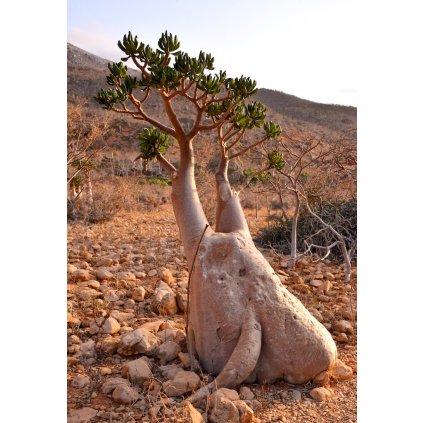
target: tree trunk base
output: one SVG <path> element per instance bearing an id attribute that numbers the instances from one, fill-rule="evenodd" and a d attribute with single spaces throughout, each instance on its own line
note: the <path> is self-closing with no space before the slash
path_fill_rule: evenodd
<path id="1" fill-rule="evenodd" d="M 191 281 L 189 317 L 189 327 L 191 334 L 190 351 L 199 361 L 204 370 L 217 377 L 211 385 L 194 394 L 191 399 L 195 401 L 217 387 L 235 387 L 244 381 L 266 383 L 282 379 L 290 383 L 304 383 L 312 379 L 319 373 L 330 368 L 337 358 L 337 349 L 331 335 L 282 284 L 279 278 L 261 253 L 257 250 L 252 241 L 246 239 L 239 233 L 216 233 L 208 230 L 203 239 L 198 254 Z"/>

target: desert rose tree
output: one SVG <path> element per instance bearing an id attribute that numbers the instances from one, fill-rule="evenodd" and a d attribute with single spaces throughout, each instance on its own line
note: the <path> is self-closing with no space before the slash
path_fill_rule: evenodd
<path id="1" fill-rule="evenodd" d="M 256 82 L 247 77 L 228 78 L 224 71 L 212 74 L 214 57 L 201 51 L 196 58 L 181 51 L 177 37 L 167 33 L 162 34 L 155 49 L 141 42 L 129 32 L 118 45 L 125 55 L 121 61 L 131 60 L 139 70 L 139 77 L 130 76 L 123 62 L 109 64 L 108 89 L 100 91 L 95 98 L 104 107 L 117 113 L 126 114 L 152 126 L 143 130 L 139 138 L 141 154 L 144 160 L 157 159 L 172 177 L 172 203 L 189 269 L 192 269 L 187 317 L 187 340 L 192 368 L 199 365 L 207 372 L 217 376 L 214 382 L 194 394 L 190 400 L 199 399 L 217 387 L 234 387 L 244 381 L 262 383 L 282 379 L 292 383 L 302 383 L 331 368 L 337 356 L 336 346 L 330 334 L 282 284 L 272 268 L 254 245 L 237 193 L 231 188 L 227 174 L 230 161 L 271 138 L 278 138 L 282 130 L 277 124 L 265 121 L 265 108 L 261 103 L 247 101 L 257 91 Z M 210 139 L 217 139 L 216 147 L 220 152 L 220 162 L 216 170 L 216 222 L 214 230 L 209 226 L 198 196 L 194 175 L 194 153 L 193 144 L 199 133 L 210 133 Z M 184 129 L 172 103 L 178 97 L 189 103 L 197 115 L 191 127 Z M 157 120 L 146 112 L 145 107 L 153 90 L 160 96 L 170 125 Z M 164 157 L 170 142 L 176 142 L 179 149 L 179 164 L 177 168 Z M 244 136 L 253 129 L 263 132 L 253 141 L 246 143 Z"/>

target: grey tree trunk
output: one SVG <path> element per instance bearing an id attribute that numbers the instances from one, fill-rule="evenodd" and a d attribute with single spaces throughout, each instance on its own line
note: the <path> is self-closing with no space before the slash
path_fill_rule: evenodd
<path id="1" fill-rule="evenodd" d="M 288 262 L 289 267 L 295 267 L 297 258 L 297 233 L 298 221 L 300 209 L 300 200 L 299 196 L 297 192 L 295 192 L 295 207 L 291 228 L 291 246 L 290 257 L 289 264 Z"/>

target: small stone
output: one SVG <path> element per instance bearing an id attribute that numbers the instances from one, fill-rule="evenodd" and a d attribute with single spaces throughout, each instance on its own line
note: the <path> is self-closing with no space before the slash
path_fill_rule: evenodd
<path id="1" fill-rule="evenodd" d="M 71 324 L 75 324 L 78 325 L 82 322 L 79 319 L 73 316 L 72 315 L 72 314 L 68 312 L 67 315 L 67 323 Z"/>
<path id="2" fill-rule="evenodd" d="M 92 340 L 90 340 L 86 342 L 81 344 L 81 346 L 80 351 L 82 356 L 86 358 L 93 358 L 95 354 L 95 342 Z"/>
<path id="3" fill-rule="evenodd" d="M 178 355 L 179 358 L 181 362 L 183 368 L 185 369 L 189 369 L 190 367 L 190 358 L 188 353 L 180 352 Z"/>
<path id="4" fill-rule="evenodd" d="M 155 291 L 152 298 L 152 309 L 157 312 L 161 314 L 173 314 L 177 313 L 178 309 L 176 301 L 176 295 L 172 290 L 166 283 L 161 281 Z"/>
<path id="5" fill-rule="evenodd" d="M 334 281 L 335 280 L 335 276 L 330 272 L 325 272 L 324 274 L 324 278 L 330 281 Z"/>
<path id="6" fill-rule="evenodd" d="M 165 283 L 170 284 L 174 283 L 174 278 L 170 270 L 166 268 L 162 269 L 161 269 L 159 273 L 159 276 Z"/>
<path id="7" fill-rule="evenodd" d="M 167 396 L 173 397 L 182 395 L 186 393 L 194 390 L 198 387 L 200 383 L 200 379 L 198 375 L 193 372 L 181 370 L 182 371 L 177 372 L 173 380 L 169 380 L 163 383 L 163 387 L 164 391 Z"/>
<path id="8" fill-rule="evenodd" d="M 104 333 L 109 334 L 113 334 L 118 333 L 121 327 L 119 323 L 115 318 L 111 317 L 110 317 L 105 320 L 105 321 L 102 328 L 103 332 Z"/>
<path id="9" fill-rule="evenodd" d="M 88 286 L 92 288 L 97 289 L 100 287 L 100 283 L 98 281 L 94 280 L 89 280 L 87 283 Z"/>
<path id="10" fill-rule="evenodd" d="M 156 269 L 153 269 L 151 270 L 146 274 L 150 277 L 154 277 L 158 275 L 158 273 Z"/>
<path id="11" fill-rule="evenodd" d="M 113 279 L 113 274 L 108 270 L 104 268 L 100 268 L 96 270 L 96 278 L 101 281 Z"/>
<path id="12" fill-rule="evenodd" d="M 121 373 L 123 377 L 129 377 L 131 382 L 138 385 L 142 385 L 146 381 L 150 380 L 153 376 L 150 368 L 147 362 L 143 357 L 139 359 L 135 360 L 125 363 L 122 367 Z"/>
<path id="13" fill-rule="evenodd" d="M 78 375 L 72 380 L 71 385 L 72 387 L 81 389 L 89 385 L 90 384 L 90 380 L 89 376 L 85 375 Z"/>
<path id="14" fill-rule="evenodd" d="M 112 395 L 114 400 L 119 403 L 124 404 L 130 404 L 134 402 L 139 399 L 140 396 L 138 392 L 134 389 L 128 386 L 123 384 L 119 384 L 114 390 Z"/>
<path id="15" fill-rule="evenodd" d="M 116 337 L 107 337 L 100 341 L 99 346 L 101 350 L 105 353 L 109 355 L 111 355 L 115 354 L 118 348 L 118 346 L 120 342 L 120 338 Z"/>
<path id="16" fill-rule="evenodd" d="M 102 293 L 94 289 L 87 287 L 78 287 L 75 291 L 76 295 L 82 300 L 87 301 L 98 297 L 102 295 Z"/>
<path id="17" fill-rule="evenodd" d="M 219 398 L 225 398 L 231 401 L 241 400 L 240 399 L 239 395 L 236 390 L 225 388 L 220 388 L 213 393 L 211 397 L 211 403 L 213 404 L 216 399 Z"/>
<path id="18" fill-rule="evenodd" d="M 96 267 L 108 267 L 112 265 L 113 263 L 113 259 L 109 257 L 102 257 L 104 258 L 99 258 L 96 262 Z"/>
<path id="19" fill-rule="evenodd" d="M 103 375 L 108 375 L 112 373 L 112 370 L 108 367 L 101 367 L 100 369 L 100 373 Z"/>
<path id="20" fill-rule="evenodd" d="M 156 420 L 157 416 L 160 411 L 161 406 L 159 405 L 155 405 L 151 406 L 148 412 L 149 416 L 153 419 Z"/>
<path id="21" fill-rule="evenodd" d="M 179 292 L 177 292 L 176 295 L 177 303 L 178 307 L 182 312 L 186 312 L 187 310 L 187 294 Z"/>
<path id="22" fill-rule="evenodd" d="M 109 289 L 104 292 L 104 299 L 107 301 L 114 302 L 119 301 L 120 298 L 119 297 L 114 290 L 110 289 Z"/>
<path id="23" fill-rule="evenodd" d="M 352 378 L 353 376 L 353 369 L 345 364 L 340 360 L 336 360 L 336 361 L 332 370 L 332 377 L 337 380 L 348 380 Z"/>
<path id="24" fill-rule="evenodd" d="M 121 272 L 117 273 L 116 277 L 118 280 L 127 281 L 135 281 L 136 279 L 135 275 L 131 272 L 127 271 L 123 272 Z"/>
<path id="25" fill-rule="evenodd" d="M 89 332 L 91 335 L 98 334 L 100 330 L 100 329 L 97 323 L 96 322 L 92 322 L 89 327 Z"/>
<path id="26" fill-rule="evenodd" d="M 329 399 L 332 397 L 332 393 L 327 389 L 323 387 L 317 387 L 319 388 L 315 388 L 310 391 L 310 396 L 314 399 L 318 401 L 324 401 Z"/>
<path id="27" fill-rule="evenodd" d="M 76 269 L 72 274 L 73 280 L 74 278 L 75 282 L 83 281 L 87 281 L 90 279 L 90 275 L 88 271 L 89 270 L 80 269 Z"/>
<path id="28" fill-rule="evenodd" d="M 110 314 L 111 317 L 115 319 L 120 323 L 130 322 L 131 320 L 135 318 L 135 314 L 131 312 L 122 312 L 118 310 L 113 310 Z"/>
<path id="29" fill-rule="evenodd" d="M 239 391 L 239 396 L 241 400 L 253 400 L 255 397 L 254 393 L 252 391 L 249 387 L 246 386 L 242 386 Z"/>
<path id="30" fill-rule="evenodd" d="M 187 423 L 204 423 L 205 421 L 200 412 L 188 401 L 186 401 L 185 404 Z"/>
<path id="31" fill-rule="evenodd" d="M 317 384 L 324 387 L 329 385 L 330 381 L 330 375 L 328 371 L 324 371 L 320 373 L 313 379 L 313 383 Z"/>
<path id="32" fill-rule="evenodd" d="M 124 304 L 124 309 L 134 309 L 136 305 L 136 302 L 132 299 L 127 299 Z"/>
<path id="33" fill-rule="evenodd" d="M 314 308 L 310 308 L 309 311 L 312 315 L 314 317 L 320 322 L 324 322 L 322 321 L 324 320 L 322 314 L 318 310 Z"/>
<path id="34" fill-rule="evenodd" d="M 245 402 L 241 400 L 237 401 L 234 401 L 233 404 L 237 407 L 239 414 L 239 419 L 240 417 L 239 423 L 251 423 L 253 422 L 254 414 L 253 410 L 246 404 L 246 402 Z"/>
<path id="35" fill-rule="evenodd" d="M 144 301 L 145 296 L 146 292 L 145 288 L 141 286 L 139 286 L 135 288 L 134 289 L 132 292 L 132 299 L 138 302 Z"/>
<path id="36" fill-rule="evenodd" d="M 118 377 L 114 377 L 114 378 L 107 379 L 103 384 L 101 388 L 101 392 L 106 395 L 110 394 L 114 391 L 116 387 L 122 384 L 127 385 L 125 386 L 130 386 L 130 384 L 128 380 L 123 378 Z"/>
<path id="37" fill-rule="evenodd" d="M 175 364 L 171 364 L 169 365 L 165 365 L 159 366 L 160 371 L 163 376 L 166 380 L 170 380 L 174 379 L 174 378 L 178 372 L 182 371 L 181 367 Z"/>
<path id="38" fill-rule="evenodd" d="M 327 293 L 332 287 L 332 283 L 328 280 L 324 280 L 318 288 L 318 292 L 322 292 Z"/>
<path id="39" fill-rule="evenodd" d="M 77 267 L 71 264 L 68 264 L 67 267 L 67 273 L 71 274 L 75 272 L 77 269 Z"/>
<path id="40" fill-rule="evenodd" d="M 176 343 L 172 341 L 166 341 L 157 348 L 156 353 L 155 352 L 156 357 L 160 359 L 162 363 L 166 363 L 166 362 L 174 360 L 178 355 L 181 351 L 181 347 Z"/>
<path id="41" fill-rule="evenodd" d="M 291 393 L 291 397 L 293 402 L 301 402 L 302 398 L 302 396 L 301 391 L 295 390 L 294 389 Z"/>
<path id="42" fill-rule="evenodd" d="M 348 336 L 344 333 L 340 333 L 336 336 L 335 340 L 341 343 L 347 343 L 348 341 Z"/>
<path id="43" fill-rule="evenodd" d="M 311 280 L 310 285 L 315 287 L 318 288 L 323 284 L 323 281 L 321 280 Z"/>
<path id="44" fill-rule="evenodd" d="M 352 334 L 354 333 L 354 329 L 352 323 L 346 320 L 339 320 L 341 321 L 337 321 L 334 325 L 334 330 L 341 332 Z"/>
<path id="45" fill-rule="evenodd" d="M 157 337 L 162 341 L 160 342 L 172 341 L 182 346 L 186 339 L 185 332 L 180 329 L 174 328 L 169 328 L 160 331 L 157 333 Z"/>
<path id="46" fill-rule="evenodd" d="M 70 411 L 67 421 L 67 423 L 87 423 L 91 422 L 94 417 L 98 414 L 98 410 L 94 409 L 90 407 L 83 407 L 83 408 Z"/>
<path id="47" fill-rule="evenodd" d="M 238 409 L 234 403 L 230 400 L 224 397 L 217 397 L 214 403 L 214 405 L 210 415 L 210 422 L 215 423 L 239 423 L 240 418 L 239 414 Z"/>
<path id="48" fill-rule="evenodd" d="M 153 352 L 158 346 L 160 342 L 158 338 L 153 334 L 142 328 L 139 328 L 129 333 L 124 335 L 123 335 L 120 341 L 118 348 L 118 353 L 125 356 L 137 354 L 148 354 Z"/>

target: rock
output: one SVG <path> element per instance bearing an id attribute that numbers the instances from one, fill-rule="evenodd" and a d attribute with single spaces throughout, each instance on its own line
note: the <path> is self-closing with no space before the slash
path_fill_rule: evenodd
<path id="1" fill-rule="evenodd" d="M 169 380 L 163 383 L 163 388 L 166 395 L 172 397 L 179 396 L 192 391 L 198 387 L 200 383 L 200 379 L 198 375 L 193 372 L 181 370 L 182 371 L 177 372 L 173 380 Z"/>
<path id="2" fill-rule="evenodd" d="M 335 364 L 332 370 L 332 377 L 337 380 L 348 380 L 352 378 L 353 376 L 353 369 L 349 366 L 345 364 L 340 360 L 338 360 L 340 359 L 336 360 Z"/>
<path id="3" fill-rule="evenodd" d="M 140 395 L 139 394 L 135 389 L 123 384 L 119 384 L 114 390 L 112 396 L 115 401 L 122 404 L 130 404 L 134 402 L 139 399 Z"/>
<path id="4" fill-rule="evenodd" d="M 178 372 L 182 371 L 181 367 L 175 364 L 171 364 L 169 365 L 164 365 L 159 367 L 159 369 L 161 373 L 165 379 L 170 380 L 174 379 L 174 378 Z"/>
<path id="5" fill-rule="evenodd" d="M 116 387 L 122 384 L 127 386 L 131 386 L 128 380 L 123 378 L 118 377 L 114 377 L 114 378 L 107 379 L 103 384 L 101 388 L 101 392 L 106 395 L 110 394 L 114 391 Z"/>
<path id="6" fill-rule="evenodd" d="M 174 278 L 170 270 L 166 268 L 160 269 L 159 276 L 165 283 L 170 284 L 174 283 Z"/>
<path id="7" fill-rule="evenodd" d="M 211 404 L 213 405 L 217 398 L 225 398 L 231 401 L 241 400 L 240 399 L 239 395 L 236 390 L 225 388 L 220 388 L 213 393 L 211 397 Z"/>
<path id="8" fill-rule="evenodd" d="M 253 410 L 244 402 L 244 401 L 240 400 L 238 401 L 234 401 L 233 403 L 236 407 L 238 410 L 240 419 L 239 422 L 242 423 L 249 423 L 253 422 L 254 414 Z"/>
<path id="9" fill-rule="evenodd" d="M 141 286 L 137 286 L 139 287 L 134 288 L 132 292 L 132 299 L 138 302 L 140 302 L 144 300 L 146 292 L 145 288 Z"/>
<path id="10" fill-rule="evenodd" d="M 123 335 L 120 341 L 118 348 L 118 353 L 125 356 L 137 354 L 149 354 L 153 352 L 158 346 L 160 342 L 158 338 L 153 334 L 142 328 L 139 328 L 129 333 L 124 335 Z"/>
<path id="11" fill-rule="evenodd" d="M 75 291 L 76 295 L 82 300 L 87 301 L 98 297 L 102 295 L 102 293 L 94 289 L 87 287 L 78 287 Z"/>
<path id="12" fill-rule="evenodd" d="M 158 275 L 158 273 L 156 269 L 153 269 L 151 270 L 146 274 L 150 277 L 154 277 Z"/>
<path id="13" fill-rule="evenodd" d="M 132 299 L 127 299 L 124 304 L 124 309 L 134 309 L 136 305 L 136 302 Z"/>
<path id="14" fill-rule="evenodd" d="M 151 321 L 143 324 L 139 327 L 145 329 L 150 332 L 157 333 L 162 327 L 165 321 L 162 319 L 158 319 L 160 320 Z"/>
<path id="15" fill-rule="evenodd" d="M 67 273 L 70 274 L 74 273 L 77 269 L 77 267 L 71 264 L 68 264 L 67 267 Z"/>
<path id="16" fill-rule="evenodd" d="M 155 352 L 156 357 L 160 359 L 162 363 L 166 363 L 166 362 L 174 360 L 178 355 L 181 351 L 181 347 L 176 343 L 173 341 L 166 341 L 157 348 L 156 353 Z"/>
<path id="17" fill-rule="evenodd" d="M 121 327 L 119 323 L 115 318 L 111 317 L 110 317 L 105 320 L 105 321 L 102 328 L 103 333 L 109 334 L 113 334 L 118 333 Z"/>
<path id="18" fill-rule="evenodd" d="M 239 423 L 240 419 L 238 409 L 234 403 L 228 399 L 224 397 L 217 397 L 215 401 L 211 412 L 209 421 L 213 423 Z"/>
<path id="19" fill-rule="evenodd" d="M 353 320 L 355 316 L 355 310 L 353 311 L 349 306 L 345 308 L 341 311 L 343 317 L 350 320 Z"/>
<path id="20" fill-rule="evenodd" d="M 302 396 L 301 391 L 296 390 L 292 390 L 294 391 L 291 391 L 291 397 L 293 402 L 301 402 L 302 398 Z"/>
<path id="21" fill-rule="evenodd" d="M 331 273 L 329 272 L 325 272 L 324 274 L 324 278 L 330 281 L 334 281 L 335 280 L 335 276 Z"/>
<path id="22" fill-rule="evenodd" d="M 330 381 L 330 375 L 328 371 L 324 371 L 320 373 L 313 379 L 313 383 L 317 384 L 324 387 L 329 385 Z"/>
<path id="23" fill-rule="evenodd" d="M 72 314 L 68 312 L 67 315 L 67 323 L 71 324 L 75 324 L 78 325 L 82 322 L 79 319 L 73 316 L 72 315 Z"/>
<path id="24" fill-rule="evenodd" d="M 318 288 L 318 292 L 322 292 L 327 293 L 332 287 L 332 283 L 328 280 L 324 280 Z"/>
<path id="25" fill-rule="evenodd" d="M 111 355 L 115 354 L 118 348 L 118 346 L 120 342 L 120 338 L 112 337 L 108 337 L 104 339 L 99 343 L 99 345 L 100 349 L 105 353 L 109 355 Z"/>
<path id="26" fill-rule="evenodd" d="M 113 274 L 108 270 L 104 268 L 100 268 L 96 270 L 96 278 L 101 281 L 113 279 Z"/>
<path id="27" fill-rule="evenodd" d="M 334 325 L 334 330 L 340 332 L 352 334 L 354 333 L 354 328 L 350 321 L 344 320 L 339 320 L 341 321 L 337 321 Z"/>
<path id="28" fill-rule="evenodd" d="M 318 288 L 322 285 L 323 285 L 323 281 L 321 280 L 317 280 L 313 279 L 315 280 L 311 280 L 310 285 L 315 287 Z"/>
<path id="29" fill-rule="evenodd" d="M 128 377 L 131 382 L 138 385 L 142 385 L 146 381 L 150 380 L 153 376 L 150 368 L 147 362 L 143 357 L 139 359 L 135 360 L 123 364 L 122 368 L 121 373 L 123 377 Z"/>
<path id="30" fill-rule="evenodd" d="M 86 342 L 81 344 L 80 352 L 83 357 L 88 358 L 93 358 L 95 355 L 95 342 L 92 340 L 90 340 Z"/>
<path id="31" fill-rule="evenodd" d="M 335 340 L 341 343 L 347 343 L 348 341 L 348 336 L 344 333 L 339 333 L 335 338 Z"/>
<path id="32" fill-rule="evenodd" d="M 157 312 L 161 314 L 173 314 L 177 313 L 178 309 L 176 301 L 176 295 L 172 290 L 166 283 L 161 281 L 155 291 L 152 297 L 152 309 Z"/>
<path id="33" fill-rule="evenodd" d="M 104 299 L 107 301 L 114 302 L 119 301 L 120 298 L 119 297 L 116 293 L 115 290 L 109 289 L 107 289 L 104 293 Z"/>
<path id="34" fill-rule="evenodd" d="M 89 270 L 77 269 L 72 274 L 72 276 L 75 282 L 82 281 L 87 281 L 90 279 L 90 275 L 88 271 Z"/>
<path id="35" fill-rule="evenodd" d="M 109 257 L 102 257 L 104 258 L 99 258 L 96 262 L 96 267 L 108 267 L 112 265 L 113 263 L 113 259 Z"/>
<path id="36" fill-rule="evenodd" d="M 157 333 L 157 337 L 162 341 L 160 342 L 172 341 L 180 345 L 181 345 L 185 342 L 186 336 L 185 337 L 185 332 L 180 329 L 174 328 L 168 328 L 170 329 L 165 329 L 160 331 Z"/>
<path id="37" fill-rule="evenodd" d="M 134 273 L 137 279 L 142 279 L 146 277 L 148 275 L 144 272 L 136 272 Z"/>
<path id="38" fill-rule="evenodd" d="M 187 310 L 187 294 L 178 292 L 176 294 L 177 303 L 178 307 L 182 312 L 186 312 Z"/>
<path id="39" fill-rule="evenodd" d="M 186 401 L 184 406 L 185 408 L 185 412 L 187 420 L 185 421 L 188 423 L 205 423 L 205 421 L 200 412 L 188 401 Z"/>
<path id="40" fill-rule="evenodd" d="M 126 281 L 135 281 L 136 279 L 135 275 L 131 272 L 129 271 L 125 271 L 123 272 L 119 272 L 116 274 L 116 278 L 119 280 Z"/>
<path id="41" fill-rule="evenodd" d="M 122 312 L 118 310 L 114 310 L 110 313 L 110 317 L 114 318 L 115 319 L 120 323 L 128 322 L 135 318 L 135 314 L 131 312 Z"/>
<path id="42" fill-rule="evenodd" d="M 323 318 L 322 314 L 318 310 L 314 308 L 310 308 L 309 311 L 318 321 L 322 323 L 324 319 Z"/>
<path id="43" fill-rule="evenodd" d="M 89 376 L 85 375 L 78 375 L 72 380 L 71 385 L 73 387 L 81 389 L 89 385 L 90 384 L 90 380 Z"/>
<path id="44" fill-rule="evenodd" d="M 319 388 L 315 388 L 310 391 L 310 396 L 314 399 L 318 401 L 324 401 L 329 399 L 332 397 L 332 393 L 327 389 L 323 387 L 317 387 Z"/>
<path id="45" fill-rule="evenodd" d="M 253 400 L 255 397 L 254 393 L 252 392 L 250 388 L 246 386 L 242 386 L 239 391 L 239 396 L 241 400 Z"/>
<path id="46" fill-rule="evenodd" d="M 94 417 L 98 414 L 98 410 L 94 409 L 90 407 L 83 407 L 83 408 L 70 411 L 69 415 L 68 416 L 67 423 L 88 423 L 92 421 Z"/>
<path id="47" fill-rule="evenodd" d="M 88 286 L 94 289 L 99 289 L 100 287 L 100 282 L 99 282 L 96 280 L 89 280 L 87 283 Z"/>
<path id="48" fill-rule="evenodd" d="M 191 364 L 190 365 L 190 361 L 189 354 L 188 353 L 180 352 L 178 355 L 179 358 L 181 362 L 183 368 L 185 369 L 189 369 Z"/>

